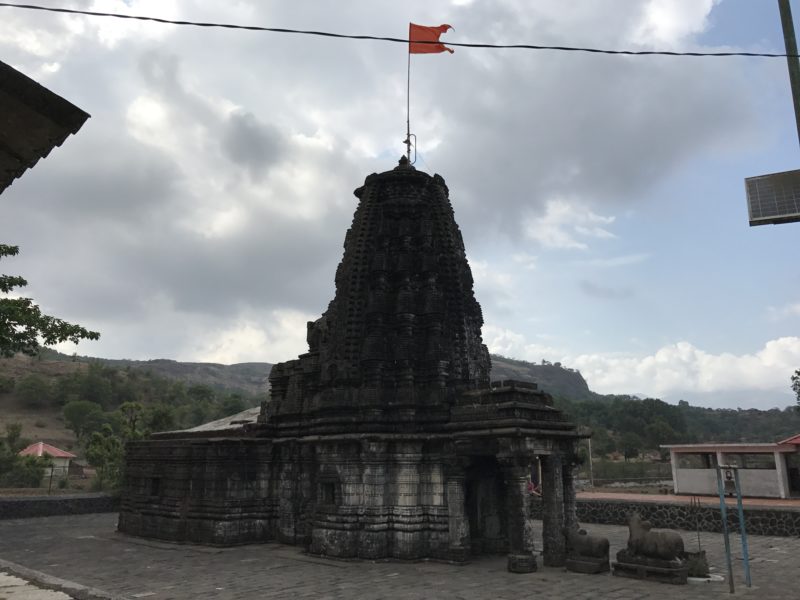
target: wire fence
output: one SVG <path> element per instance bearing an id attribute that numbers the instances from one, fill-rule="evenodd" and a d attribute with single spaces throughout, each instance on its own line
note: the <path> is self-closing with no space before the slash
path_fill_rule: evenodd
<path id="1" fill-rule="evenodd" d="M 600 460 L 594 462 L 592 466 L 592 479 L 595 485 L 622 484 L 656 485 L 660 482 L 672 480 L 671 463 L 653 462 L 629 462 Z M 590 481 L 589 464 L 583 464 L 578 472 L 578 478 Z"/>

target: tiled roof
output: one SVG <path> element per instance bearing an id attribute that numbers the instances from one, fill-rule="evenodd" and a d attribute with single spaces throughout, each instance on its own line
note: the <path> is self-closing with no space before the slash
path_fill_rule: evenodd
<path id="1" fill-rule="evenodd" d="M 26 448 L 20 451 L 18 455 L 25 456 L 39 456 L 37 457 L 48 456 L 54 458 L 75 458 L 76 456 L 69 452 L 65 451 L 43 442 L 37 442 L 30 445 Z"/>
<path id="2" fill-rule="evenodd" d="M 55 146 L 60 146 L 70 134 L 75 134 L 89 117 L 87 113 L 8 65 L 0 61 L 0 193 L 28 169 L 34 166 L 41 158 L 46 157 Z"/>
<path id="3" fill-rule="evenodd" d="M 797 434 L 793 436 L 779 442 L 777 443 L 782 444 L 787 444 L 800 445 L 800 434 Z"/>

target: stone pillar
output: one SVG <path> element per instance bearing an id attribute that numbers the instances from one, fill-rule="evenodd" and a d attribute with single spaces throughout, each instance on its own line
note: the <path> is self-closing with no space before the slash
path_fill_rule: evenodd
<path id="1" fill-rule="evenodd" d="M 557 454 L 541 456 L 543 473 L 542 489 L 543 511 L 543 565 L 559 567 L 565 565 L 566 557 L 566 543 L 563 529 L 565 524 L 564 513 L 564 489 L 562 471 L 562 457 Z"/>
<path id="2" fill-rule="evenodd" d="M 468 517 L 466 513 L 465 500 L 466 496 L 465 489 L 465 477 L 463 469 L 447 473 L 446 490 L 448 513 L 448 520 L 449 542 L 448 552 L 450 559 L 455 562 L 464 562 L 468 560 L 470 553 L 470 533 Z"/>
<path id="3" fill-rule="evenodd" d="M 774 459 L 776 470 L 778 493 L 780 498 L 789 498 L 791 494 L 789 484 L 786 460 L 787 455 L 777 451 L 774 451 Z"/>
<path id="4" fill-rule="evenodd" d="M 576 494 L 574 480 L 574 475 L 575 465 L 568 463 L 563 466 L 562 474 L 564 507 L 564 527 L 570 530 L 575 529 L 578 524 L 576 502 Z"/>
<path id="5" fill-rule="evenodd" d="M 529 466 L 527 459 L 503 465 L 503 474 L 506 486 L 507 518 L 509 549 L 507 568 L 509 572 L 520 573 L 529 573 L 535 571 L 537 567 L 533 541 L 533 529 L 530 517 L 530 496 L 528 492 L 528 484 Z"/>
<path id="6" fill-rule="evenodd" d="M 679 487 L 678 466 L 679 464 L 678 462 L 679 458 L 678 453 L 676 453 L 674 449 L 670 449 L 670 459 L 672 476 L 673 484 L 673 492 L 676 494 L 682 493 Z"/>

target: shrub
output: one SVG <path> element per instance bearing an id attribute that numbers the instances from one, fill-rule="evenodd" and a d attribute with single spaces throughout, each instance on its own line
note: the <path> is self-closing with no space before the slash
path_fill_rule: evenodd
<path id="1" fill-rule="evenodd" d="M 34 488 L 39 487 L 44 477 L 45 470 L 48 464 L 47 460 L 37 457 L 29 456 L 17 457 L 12 462 L 10 468 L 0 475 L 0 487 L 11 487 Z"/>
<path id="2" fill-rule="evenodd" d="M 0 376 L 0 393 L 9 393 L 13 391 L 15 387 L 15 381 L 13 377 L 7 376 Z"/>
<path id="3" fill-rule="evenodd" d="M 50 383 L 40 375 L 36 374 L 29 374 L 24 377 L 15 383 L 15 391 L 26 407 L 31 408 L 41 408 L 51 404 L 53 397 L 53 392 Z"/>

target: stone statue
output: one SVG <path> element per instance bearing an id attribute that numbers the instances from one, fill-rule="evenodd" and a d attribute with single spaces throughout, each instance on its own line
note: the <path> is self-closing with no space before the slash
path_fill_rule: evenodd
<path id="1" fill-rule="evenodd" d="M 652 530 L 650 521 L 644 521 L 638 513 L 631 513 L 628 518 L 629 537 L 627 547 L 617 552 L 617 560 L 613 565 L 613 575 L 642 579 L 650 579 L 666 583 L 687 584 L 688 568 L 686 564 L 683 540 L 677 532 L 669 530 Z"/>
<path id="2" fill-rule="evenodd" d="M 605 537 L 590 535 L 576 524 L 574 528 L 565 528 L 567 555 L 566 567 L 569 571 L 584 573 L 600 573 L 609 571 L 609 540 Z"/>
<path id="3" fill-rule="evenodd" d="M 632 513 L 629 517 L 628 527 L 629 527 L 628 551 L 633 555 L 664 560 L 668 561 L 678 559 L 684 552 L 684 542 L 678 533 L 670 530 L 652 530 L 650 521 L 643 521 L 638 513 Z"/>

